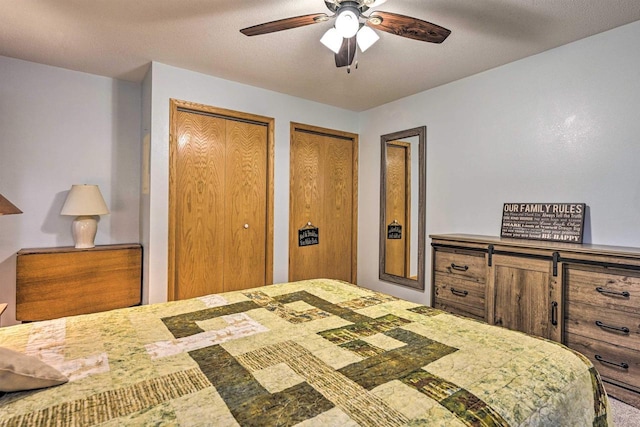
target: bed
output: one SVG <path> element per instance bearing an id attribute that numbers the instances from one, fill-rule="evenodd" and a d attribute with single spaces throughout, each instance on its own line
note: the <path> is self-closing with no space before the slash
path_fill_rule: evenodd
<path id="1" fill-rule="evenodd" d="M 0 328 L 0 347 L 38 359 L 69 379 L 60 385 L 35 390 L 6 392 L 0 399 L 0 426 L 173 425 L 232 426 L 390 426 L 413 425 L 444 426 L 611 426 L 608 400 L 596 370 L 586 358 L 560 344 L 474 321 L 339 281 L 323 279 L 280 284 L 174 302 L 142 306 Z"/>

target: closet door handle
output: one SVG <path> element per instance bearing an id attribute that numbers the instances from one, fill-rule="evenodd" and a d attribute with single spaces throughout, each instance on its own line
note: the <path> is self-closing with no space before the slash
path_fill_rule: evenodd
<path id="1" fill-rule="evenodd" d="M 624 369 L 628 369 L 629 367 L 628 363 L 622 362 L 618 363 L 609 361 L 605 359 L 601 356 L 597 354 L 596 353 L 595 358 L 599 362 L 619 367 Z"/>
<path id="2" fill-rule="evenodd" d="M 452 294 L 459 296 L 465 297 L 468 295 L 468 291 L 464 290 L 458 290 L 452 287 L 453 288 L 450 288 Z"/>
<path id="3" fill-rule="evenodd" d="M 626 298 L 630 297 L 630 293 L 626 291 L 621 291 L 623 292 L 610 290 L 600 287 L 596 287 L 596 291 L 602 294 L 607 294 L 617 296 L 621 296 Z"/>
<path id="4" fill-rule="evenodd" d="M 462 266 L 454 264 L 456 263 L 451 263 L 451 268 L 455 270 L 462 271 L 467 271 L 469 267 L 466 265 Z"/>
<path id="5" fill-rule="evenodd" d="M 626 327 L 620 327 L 608 325 L 598 320 L 596 321 L 595 322 L 596 326 L 608 329 L 622 332 L 629 335 L 630 329 Z"/>
<path id="6" fill-rule="evenodd" d="M 244 226 L 245 229 L 248 229 L 249 228 L 249 224 L 247 223 L 245 223 Z"/>

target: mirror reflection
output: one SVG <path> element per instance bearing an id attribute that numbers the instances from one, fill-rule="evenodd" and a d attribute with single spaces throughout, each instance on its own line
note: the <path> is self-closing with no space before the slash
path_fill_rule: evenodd
<path id="1" fill-rule="evenodd" d="M 381 178 L 380 279 L 424 290 L 424 192 L 420 184 L 424 177 L 424 152 L 426 128 L 422 127 L 381 136 L 382 150 Z"/>
<path id="2" fill-rule="evenodd" d="M 418 229 L 417 225 L 418 211 L 418 136 L 399 140 L 387 141 L 386 146 L 386 192 L 385 196 L 386 204 L 387 238 L 385 242 L 385 250 L 386 256 L 385 273 L 417 280 L 417 239 Z"/>

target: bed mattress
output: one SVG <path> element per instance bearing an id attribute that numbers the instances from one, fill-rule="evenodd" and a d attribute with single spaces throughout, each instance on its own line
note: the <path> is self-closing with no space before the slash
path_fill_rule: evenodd
<path id="1" fill-rule="evenodd" d="M 586 358 L 560 344 L 464 318 L 339 281 L 324 279 L 280 284 L 178 301 L 0 328 L 0 346 L 37 357 L 70 378 L 67 384 L 39 390 L 7 393 L 0 398 L 0 426 L 36 425 L 83 426 L 93 425 L 320 426 L 603 426 L 610 425 L 608 402 L 598 374 Z"/>

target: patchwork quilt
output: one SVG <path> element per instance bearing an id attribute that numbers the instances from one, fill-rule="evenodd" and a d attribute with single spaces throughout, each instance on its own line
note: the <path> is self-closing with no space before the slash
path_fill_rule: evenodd
<path id="1" fill-rule="evenodd" d="M 322 279 L 293 282 L 172 302 L 0 328 L 0 346 L 35 356 L 69 376 L 69 383 L 36 391 L 7 393 L 0 398 L 0 426 L 176 425 L 197 426 L 413 426 L 611 426 L 607 398 L 597 372 L 587 359 L 559 344 L 470 320 L 339 281 Z"/>

